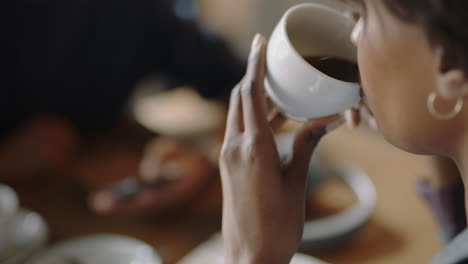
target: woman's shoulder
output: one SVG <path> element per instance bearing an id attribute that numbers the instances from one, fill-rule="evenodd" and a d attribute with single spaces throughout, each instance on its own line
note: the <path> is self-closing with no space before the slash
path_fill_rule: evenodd
<path id="1" fill-rule="evenodd" d="M 459 264 L 468 263 L 468 228 L 467 228 L 452 240 L 436 257 L 431 264 Z"/>

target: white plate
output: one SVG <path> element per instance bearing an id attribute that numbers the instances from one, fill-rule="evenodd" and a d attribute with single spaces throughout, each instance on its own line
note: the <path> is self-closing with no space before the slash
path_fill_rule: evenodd
<path id="1" fill-rule="evenodd" d="M 213 130 L 222 124 L 225 116 L 225 111 L 223 106 L 218 102 L 210 100 L 204 99 L 193 90 L 188 88 L 180 88 L 172 90 L 161 92 L 143 96 L 135 100 L 134 109 L 134 116 L 139 123 L 151 131 L 165 135 L 176 136 L 187 136 L 200 135 Z"/>
<path id="2" fill-rule="evenodd" d="M 219 233 L 207 241 L 203 243 L 196 248 L 176 264 L 223 264 L 223 244 L 222 237 Z M 290 263 L 291 264 L 326 264 L 326 263 L 318 259 L 302 254 L 296 253 Z"/>
<path id="3" fill-rule="evenodd" d="M 143 242 L 126 236 L 110 234 L 100 234 L 80 237 L 62 242 L 52 247 L 46 251 L 28 261 L 27 264 L 160 264 L 163 262 L 150 245 Z"/>

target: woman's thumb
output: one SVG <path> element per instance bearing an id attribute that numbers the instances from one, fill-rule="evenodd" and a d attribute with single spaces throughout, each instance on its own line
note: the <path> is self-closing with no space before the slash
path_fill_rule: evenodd
<path id="1" fill-rule="evenodd" d="M 298 133 L 297 133 L 293 143 L 291 156 L 286 166 L 288 181 L 297 186 L 305 186 L 305 182 L 307 177 L 307 173 L 312 154 L 320 140 L 325 134 L 335 129 L 344 123 L 346 121 L 339 114 L 334 116 L 313 120 L 303 126 Z"/>

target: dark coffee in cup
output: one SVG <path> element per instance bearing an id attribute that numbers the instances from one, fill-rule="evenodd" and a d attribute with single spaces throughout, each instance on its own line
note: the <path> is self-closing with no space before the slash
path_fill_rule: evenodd
<path id="1" fill-rule="evenodd" d="M 346 59 L 336 57 L 320 56 L 302 56 L 308 63 L 321 72 L 331 77 L 342 81 L 351 82 L 359 82 L 359 70 L 357 64 Z"/>

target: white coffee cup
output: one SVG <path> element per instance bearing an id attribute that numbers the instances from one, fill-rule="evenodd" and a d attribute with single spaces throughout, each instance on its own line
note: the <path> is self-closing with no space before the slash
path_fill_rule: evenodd
<path id="1" fill-rule="evenodd" d="M 334 57 L 356 62 L 357 58 L 357 52 L 349 37 L 354 25 L 353 18 L 339 10 L 326 5 L 315 3 L 305 3 L 296 5 L 287 10 L 273 32 L 268 43 L 266 59 L 267 75 L 265 79 L 265 89 L 272 101 L 281 112 L 292 119 L 303 122 L 313 119 L 333 115 L 344 111 L 360 101 L 360 85 L 357 83 L 342 81 L 329 76 L 319 71 L 308 63 L 302 56 L 313 56 Z"/>

